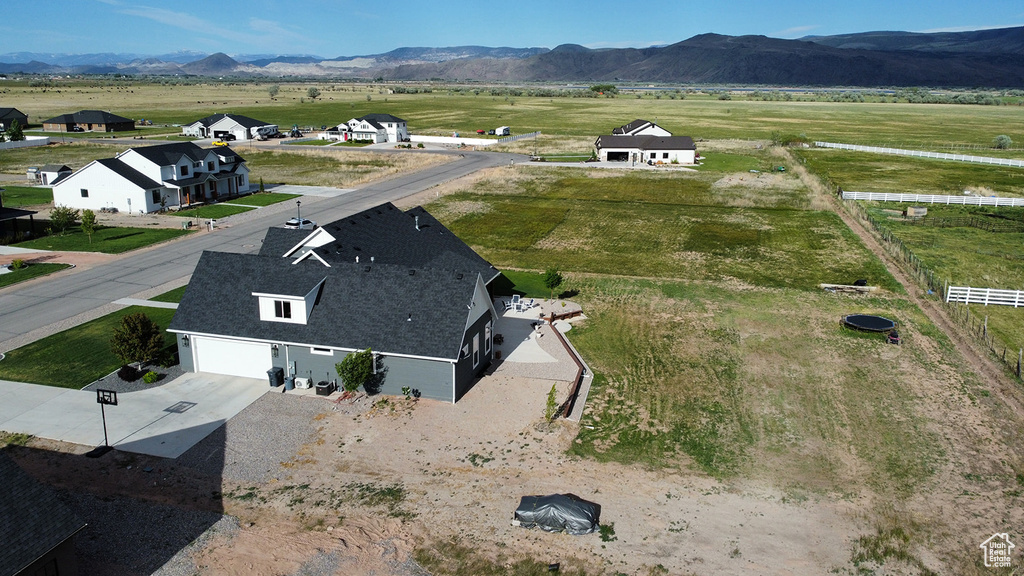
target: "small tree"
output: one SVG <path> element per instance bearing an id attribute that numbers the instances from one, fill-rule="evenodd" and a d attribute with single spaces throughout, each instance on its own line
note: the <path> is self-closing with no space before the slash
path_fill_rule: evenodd
<path id="1" fill-rule="evenodd" d="M 310 99 L 315 101 L 320 95 L 321 93 L 319 89 L 315 87 L 310 87 L 307 91 L 307 95 Z"/>
<path id="2" fill-rule="evenodd" d="M 259 181 L 259 193 L 265 193 L 265 188 L 263 178 L 261 177 Z"/>
<path id="3" fill-rule="evenodd" d="M 7 140 L 14 142 L 15 141 L 22 141 L 26 139 L 23 133 L 23 129 L 19 121 L 15 118 L 5 133 Z"/>
<path id="4" fill-rule="evenodd" d="M 79 210 L 67 206 L 57 205 L 51 210 L 50 219 L 52 229 L 58 232 L 59 235 L 64 235 L 67 229 L 73 226 L 78 222 L 79 216 Z"/>
<path id="5" fill-rule="evenodd" d="M 159 354 L 163 345 L 163 334 L 159 326 L 142 312 L 126 315 L 114 329 L 110 343 L 113 351 L 124 365 L 139 363 L 140 367 L 143 363 L 156 358 Z"/>
<path id="6" fill-rule="evenodd" d="M 361 386 L 365 386 L 373 376 L 374 360 L 372 351 L 369 348 L 363 351 L 350 353 L 339 363 L 335 365 L 336 371 L 338 375 L 342 380 L 343 386 L 346 391 L 352 392 L 356 390 Z"/>
<path id="7" fill-rule="evenodd" d="M 89 238 L 90 245 L 92 236 L 96 229 L 96 216 L 94 212 L 88 208 L 82 211 L 81 220 L 81 229 Z"/>
<path id="8" fill-rule="evenodd" d="M 993 144 L 995 149 L 1009 149 L 1013 144 L 1012 140 L 1009 136 L 1005 135 L 998 135 L 994 140 Z"/>
<path id="9" fill-rule="evenodd" d="M 279 85 L 274 84 L 267 88 L 267 92 L 271 99 L 275 99 L 279 93 L 280 89 Z"/>
<path id="10" fill-rule="evenodd" d="M 554 290 L 562 284 L 563 278 L 557 269 L 551 268 L 544 273 L 544 285 L 550 290 L 550 299 L 553 299 Z"/>
<path id="11" fill-rule="evenodd" d="M 547 400 L 545 412 L 545 417 L 549 422 L 552 421 L 556 413 L 557 408 L 556 387 L 553 383 L 552 387 L 547 396 Z"/>

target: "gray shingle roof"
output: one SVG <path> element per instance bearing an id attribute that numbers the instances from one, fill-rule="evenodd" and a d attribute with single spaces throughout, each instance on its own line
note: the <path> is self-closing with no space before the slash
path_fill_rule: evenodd
<path id="1" fill-rule="evenodd" d="M 356 119 L 380 123 L 392 122 L 393 123 L 405 123 L 405 120 L 389 114 L 383 113 L 371 113 Z"/>
<path id="2" fill-rule="evenodd" d="M 130 148 L 135 152 L 154 163 L 160 166 L 167 166 L 176 164 L 182 157 L 186 157 L 191 161 L 205 161 L 208 151 L 191 142 L 174 142 L 172 143 Z"/>
<path id="3" fill-rule="evenodd" d="M 9 107 L 5 107 L 0 109 L 0 119 L 15 118 L 27 118 L 27 115 L 14 108 Z"/>
<path id="4" fill-rule="evenodd" d="M 162 184 L 151 179 L 134 168 L 115 158 L 106 158 L 102 159 L 97 159 L 96 162 L 108 168 L 123 178 L 140 188 L 147 189 L 163 188 Z"/>
<path id="5" fill-rule="evenodd" d="M 414 268 L 434 268 L 481 275 L 486 284 L 494 279 L 500 272 L 420 206 L 404 212 L 390 203 L 385 203 L 346 218 L 324 225 L 324 229 L 335 237 L 336 241 L 317 249 L 317 253 L 329 262 L 354 262 L 357 255 L 364 264 L 373 257 L 375 263 L 392 264 Z"/>
<path id="6" fill-rule="evenodd" d="M 85 527 L 85 523 L 58 499 L 54 491 L 32 478 L 13 462 L 7 454 L 0 452 L 0 482 L 4 488 L 0 492 L 0 543 L 0 576 L 9 576 L 16 574 Z"/>
<path id="7" fill-rule="evenodd" d="M 40 172 L 54 172 L 69 171 L 72 169 L 66 165 L 62 164 L 47 164 L 40 168 Z"/>
<path id="8" fill-rule="evenodd" d="M 295 265 L 289 258 L 204 251 L 170 325 L 169 330 L 351 349 L 371 348 L 380 352 L 457 360 L 478 275 L 423 268 L 411 270 L 406 266 L 361 263 L 334 263 L 329 267 L 311 258 Z M 312 287 L 325 278 L 323 289 L 306 325 L 264 321 L 259 320 L 258 299 L 251 293 L 264 291 L 267 279 L 281 279 L 282 284 Z"/>
<path id="9" fill-rule="evenodd" d="M 126 118 L 106 111 L 96 110 L 83 110 L 73 113 L 60 115 L 44 121 L 44 123 L 65 123 L 63 124 L 78 123 L 108 124 L 119 123 L 134 123 L 132 119 Z"/>
<path id="10" fill-rule="evenodd" d="M 637 119 L 629 123 L 620 127 L 613 129 L 612 134 L 615 135 L 629 135 L 634 131 L 649 125 L 653 125 L 653 123 L 649 121 L 640 119 Z"/>
<path id="11" fill-rule="evenodd" d="M 270 125 L 270 123 L 265 122 L 241 115 L 226 113 L 217 113 L 201 119 L 190 124 L 200 123 L 204 126 L 208 127 L 226 117 L 229 118 L 245 128 L 252 128 Z"/>

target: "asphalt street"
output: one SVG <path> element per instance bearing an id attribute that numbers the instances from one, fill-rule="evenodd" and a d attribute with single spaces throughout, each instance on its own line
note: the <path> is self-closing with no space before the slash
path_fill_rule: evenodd
<path id="1" fill-rule="evenodd" d="M 108 263 L 83 270 L 57 275 L 46 281 L 0 290 L 0 353 L 25 344 L 30 333 L 55 325 L 70 327 L 77 318 L 113 302 L 165 284 L 184 281 L 192 272 L 202 252 L 208 250 L 242 253 L 256 253 L 268 227 L 279 225 L 294 214 L 295 206 L 291 202 L 246 213 L 211 232 L 201 232 L 182 239 L 133 252 Z M 384 202 L 397 200 L 488 167 L 528 161 L 525 156 L 487 152 L 464 152 L 455 161 L 390 179 L 332 197 L 307 196 L 302 199 L 301 215 L 321 223 L 331 222 Z"/>

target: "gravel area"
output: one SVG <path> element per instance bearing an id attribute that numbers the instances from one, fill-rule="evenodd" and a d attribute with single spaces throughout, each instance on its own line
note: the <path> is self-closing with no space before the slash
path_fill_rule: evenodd
<path id="1" fill-rule="evenodd" d="M 212 527 L 219 526 L 223 529 L 229 529 L 233 523 L 217 512 L 183 508 L 121 497 L 99 497 L 81 492 L 59 491 L 59 498 L 81 518 L 87 519 L 88 526 L 75 537 L 80 574 L 102 574 L 108 576 L 134 576 L 151 574 L 170 562 L 179 568 L 161 574 L 195 574 L 194 566 L 190 567 L 185 553 L 192 543 L 203 536 Z"/>
<path id="2" fill-rule="evenodd" d="M 179 457 L 175 462 L 203 473 L 242 483 L 263 483 L 283 472 L 282 463 L 294 458 L 301 446 L 314 438 L 316 430 L 313 420 L 317 415 L 331 410 L 334 405 L 320 397 L 304 397 L 291 395 L 267 393 Z"/>
<path id="3" fill-rule="evenodd" d="M 158 387 L 170 382 L 184 374 L 184 371 L 179 364 L 168 368 L 158 367 L 147 367 L 146 370 L 151 370 L 163 376 L 154 383 L 147 384 L 142 377 L 132 382 L 121 379 L 118 375 L 118 371 L 115 371 L 84 387 L 83 390 L 92 390 L 99 389 L 112 390 L 120 394 L 150 389 Z"/>
<path id="4" fill-rule="evenodd" d="M 200 573 L 199 567 L 195 563 L 193 556 L 204 548 L 212 537 L 219 534 L 224 534 L 231 537 L 237 534 L 240 528 L 238 519 L 232 516 L 222 516 L 219 520 L 205 531 L 197 538 L 177 553 L 157 571 L 153 572 L 151 576 L 194 576 Z"/>

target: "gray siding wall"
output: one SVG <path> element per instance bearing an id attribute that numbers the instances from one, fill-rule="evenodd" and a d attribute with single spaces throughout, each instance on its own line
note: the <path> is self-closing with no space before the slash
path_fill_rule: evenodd
<path id="1" fill-rule="evenodd" d="M 293 376 L 312 379 L 313 384 L 324 380 L 331 381 L 339 380 L 334 366 L 344 358 L 345 353 L 335 350 L 332 355 L 313 354 L 308 346 L 281 345 L 278 358 L 273 358 L 273 365 L 283 367 L 285 371 L 285 377 Z M 286 360 L 294 364 L 296 370 L 294 374 L 290 373 L 286 364 Z M 339 388 L 342 382 L 338 381 Z"/>
<path id="2" fill-rule="evenodd" d="M 453 402 L 453 375 L 452 364 L 448 362 L 385 356 L 381 362 L 386 369 L 381 392 L 385 394 L 396 395 L 402 395 L 402 387 L 406 386 L 419 392 L 421 397 L 449 402 Z"/>
<path id="3" fill-rule="evenodd" d="M 183 334 L 176 334 L 179 362 L 181 369 L 187 372 L 194 372 L 195 368 L 193 360 L 192 349 L 189 347 L 185 347 L 183 343 Z"/>
<path id="4" fill-rule="evenodd" d="M 487 335 L 485 329 L 487 323 L 492 321 L 492 334 L 493 332 L 493 319 L 489 311 L 483 315 L 472 325 L 464 336 L 463 345 L 469 344 L 470 352 L 468 356 L 460 359 L 456 366 L 456 401 L 462 397 L 473 385 L 476 379 L 484 373 L 491 363 L 493 352 L 493 345 L 488 351 L 488 346 L 485 342 Z M 474 335 L 479 335 L 479 343 L 480 361 L 475 370 L 472 364 L 472 343 Z"/>

